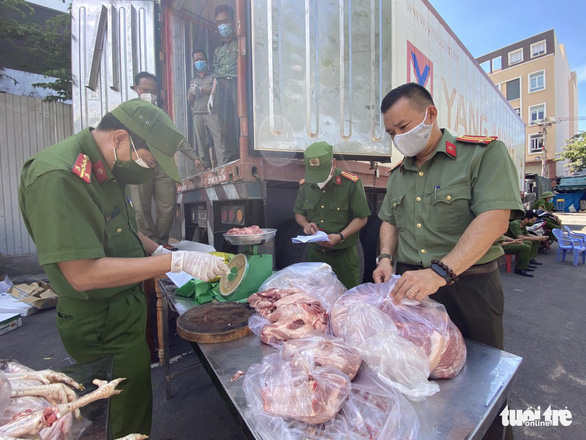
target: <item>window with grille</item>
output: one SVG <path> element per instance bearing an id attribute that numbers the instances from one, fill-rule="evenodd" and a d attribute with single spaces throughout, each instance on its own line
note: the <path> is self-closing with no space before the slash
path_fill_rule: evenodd
<path id="1" fill-rule="evenodd" d="M 540 135 L 531 135 L 530 138 L 529 152 L 530 154 L 542 152 L 543 150 L 543 135 L 539 134 Z"/>

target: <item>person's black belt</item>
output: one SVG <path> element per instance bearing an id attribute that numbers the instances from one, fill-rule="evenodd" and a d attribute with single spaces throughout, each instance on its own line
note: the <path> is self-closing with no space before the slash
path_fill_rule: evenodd
<path id="1" fill-rule="evenodd" d="M 464 272 L 457 276 L 460 278 L 463 277 L 467 277 L 484 275 L 489 274 L 493 272 L 499 268 L 498 259 L 493 260 L 493 261 L 486 263 L 472 266 Z M 419 265 L 414 265 L 397 262 L 397 272 L 402 274 L 403 272 L 411 270 L 420 270 L 425 268 Z"/>

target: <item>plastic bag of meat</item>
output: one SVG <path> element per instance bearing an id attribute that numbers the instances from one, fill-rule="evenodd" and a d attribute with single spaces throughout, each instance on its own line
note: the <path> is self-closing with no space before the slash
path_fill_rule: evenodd
<path id="1" fill-rule="evenodd" d="M 281 355 L 283 359 L 294 362 L 297 357 L 309 354 L 313 357 L 314 366 L 331 366 L 339 370 L 348 376 L 350 380 L 354 379 L 362 363 L 362 359 L 358 352 L 346 344 L 342 339 L 329 336 L 315 336 L 315 337 L 300 339 L 293 339 L 284 343 L 281 350 Z"/>
<path id="2" fill-rule="evenodd" d="M 376 374 L 364 365 L 350 386 L 350 393 L 335 417 L 323 423 L 315 424 L 303 422 L 292 418 L 276 416 L 265 411 L 263 398 L 261 393 L 263 365 L 270 360 L 264 358 L 262 364 L 252 365 L 246 375 L 243 386 L 248 406 L 247 410 L 256 430 L 264 439 L 285 440 L 345 440 L 350 438 L 354 440 L 409 440 L 417 438 L 419 426 L 418 418 L 411 404 L 397 391 L 382 384 L 377 378 Z M 285 395 L 281 395 L 283 401 L 297 404 Z M 277 358 L 279 354 L 269 355 Z"/>
<path id="3" fill-rule="evenodd" d="M 248 407 L 254 411 L 284 419 L 291 419 L 311 425 L 323 423 L 335 417 L 350 393 L 350 381 L 347 375 L 330 366 L 321 367 L 312 365 L 313 361 L 309 356 L 299 356 L 294 363 L 283 359 L 278 352 L 264 357 L 261 363 L 252 365 L 247 372 L 243 385 L 247 399 Z"/>
<path id="4" fill-rule="evenodd" d="M 372 304 L 356 302 L 342 307 L 334 307 L 332 314 L 332 327 L 336 335 L 343 338 L 348 344 L 357 350 L 364 360 L 380 377 L 383 382 L 397 389 L 411 399 L 422 399 L 439 391 L 439 387 L 436 383 L 428 381 L 429 371 L 429 360 L 423 350 L 401 336 L 397 328 L 390 318 Z"/>
<path id="5" fill-rule="evenodd" d="M 327 330 L 329 318 L 326 311 L 319 301 L 296 289 L 270 289 L 267 291 L 259 292 L 248 298 L 249 304 L 255 308 L 257 313 L 249 318 L 249 327 L 253 333 L 260 337 L 263 343 L 278 347 L 284 341 L 322 334 Z M 267 298 L 265 293 L 272 293 Z"/>
<path id="6" fill-rule="evenodd" d="M 388 295 L 392 289 L 399 277 L 394 275 L 388 282 L 380 284 L 365 284 L 357 286 L 346 293 L 336 304 L 332 313 L 332 330 L 337 335 L 344 330 L 344 324 L 347 320 L 346 314 L 350 306 L 357 303 L 364 303 L 372 305 L 388 316 L 397 328 L 400 335 L 411 342 L 424 351 L 429 360 L 430 377 L 436 379 L 454 377 L 459 373 L 465 363 L 466 357 L 466 348 L 464 340 L 460 332 L 450 319 L 445 310 L 444 306 L 430 299 L 419 302 L 405 299 L 397 306 Z"/>
<path id="7" fill-rule="evenodd" d="M 333 306 L 337 299 L 341 297 L 347 290 L 343 284 L 338 279 L 328 264 L 319 263 L 299 263 L 291 265 L 273 274 L 260 286 L 259 291 L 266 291 L 273 288 L 284 289 L 297 289 L 306 293 L 313 298 L 319 301 L 329 314 Z"/>

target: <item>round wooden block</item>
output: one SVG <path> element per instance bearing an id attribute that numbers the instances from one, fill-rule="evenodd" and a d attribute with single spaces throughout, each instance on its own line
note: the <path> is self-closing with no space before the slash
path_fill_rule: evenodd
<path id="1" fill-rule="evenodd" d="M 225 342 L 241 338 L 248 334 L 250 331 L 248 327 L 248 319 L 255 312 L 247 304 L 232 302 L 224 303 L 210 303 L 195 307 L 187 311 L 180 316 L 177 321 L 177 330 L 179 335 L 188 341 L 202 343 L 212 343 Z"/>

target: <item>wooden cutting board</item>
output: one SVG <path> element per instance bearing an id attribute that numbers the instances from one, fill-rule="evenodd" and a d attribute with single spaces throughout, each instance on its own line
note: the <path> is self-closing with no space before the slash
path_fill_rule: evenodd
<path id="1" fill-rule="evenodd" d="M 228 302 L 224 303 L 210 303 L 195 307 L 187 311 L 180 316 L 177 321 L 177 330 L 179 335 L 188 341 L 202 343 L 212 343 L 225 342 L 241 338 L 248 334 L 250 331 L 248 327 L 248 319 L 255 311 L 246 304 L 233 302 Z"/>

